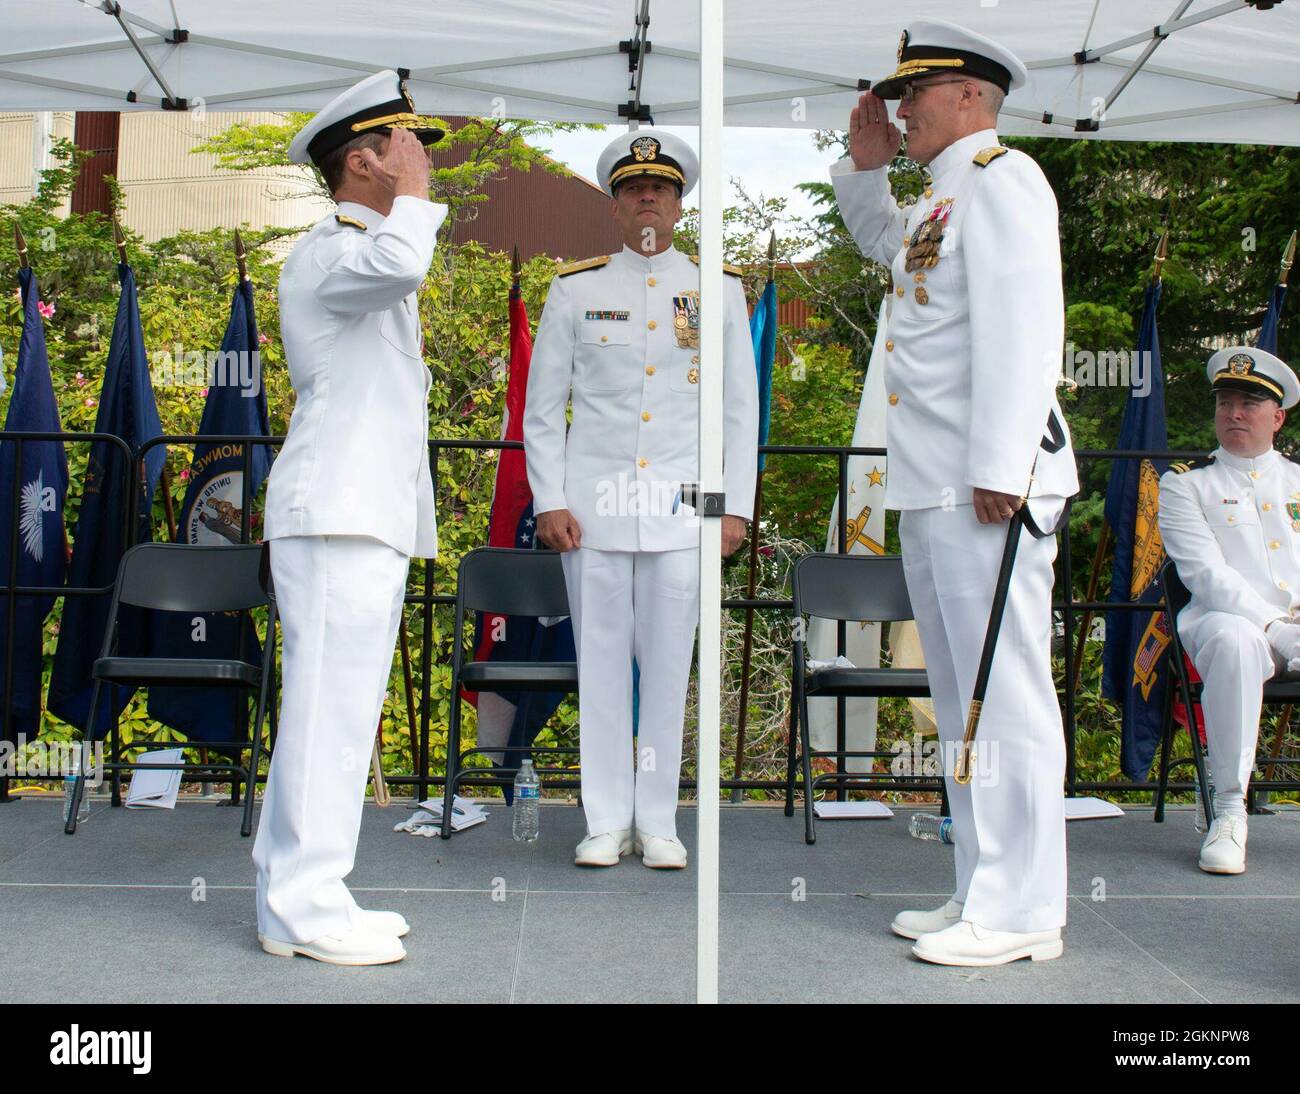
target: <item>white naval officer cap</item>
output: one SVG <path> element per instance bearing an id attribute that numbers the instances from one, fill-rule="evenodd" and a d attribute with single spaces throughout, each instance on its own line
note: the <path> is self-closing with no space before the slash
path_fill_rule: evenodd
<path id="1" fill-rule="evenodd" d="M 916 20 L 904 30 L 899 45 L 894 73 L 872 85 L 871 91 L 882 99 L 899 99 L 906 83 L 914 79 L 941 74 L 967 76 L 992 82 L 1004 92 L 1021 87 L 1027 80 L 1027 70 L 1019 58 L 1009 50 L 990 39 L 951 22 L 938 19 Z"/>
<path id="2" fill-rule="evenodd" d="M 1276 356 L 1266 351 L 1246 346 L 1232 346 L 1218 351 L 1208 360 L 1207 373 L 1213 390 L 1238 390 L 1263 398 L 1273 398 L 1286 410 L 1300 401 L 1300 383 L 1292 369 Z"/>
<path id="3" fill-rule="evenodd" d="M 290 162 L 320 164 L 323 158 L 349 141 L 368 132 L 390 133 L 395 128 L 409 129 L 427 147 L 443 138 L 444 131 L 431 124 L 431 119 L 418 115 L 404 79 L 394 70 L 386 69 L 369 76 L 340 94 L 319 111 L 295 136 L 289 148 Z"/>
<path id="4" fill-rule="evenodd" d="M 698 179 L 698 158 L 688 143 L 677 136 L 657 128 L 642 128 L 623 133 L 610 142 L 600 156 L 597 165 L 597 178 L 603 190 L 612 197 L 617 185 L 629 178 L 640 176 L 652 176 L 666 178 L 678 185 L 681 197 L 689 194 Z"/>

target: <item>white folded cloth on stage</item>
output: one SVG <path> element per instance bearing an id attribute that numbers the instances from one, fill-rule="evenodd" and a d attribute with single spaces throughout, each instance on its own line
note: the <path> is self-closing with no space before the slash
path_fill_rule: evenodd
<path id="1" fill-rule="evenodd" d="M 1098 819 L 1124 816 L 1123 810 L 1113 803 L 1096 797 L 1065 797 L 1065 814 L 1066 820 Z"/>
<path id="2" fill-rule="evenodd" d="M 443 811 L 443 799 L 428 799 L 418 804 L 417 810 L 410 818 L 395 825 L 393 830 L 428 837 L 440 834 Z M 485 822 L 489 814 L 477 803 L 459 795 L 454 798 L 451 828 L 454 833 Z"/>
<path id="3" fill-rule="evenodd" d="M 868 800 L 862 801 L 819 801 L 814 804 L 814 811 L 817 817 L 824 820 L 853 819 L 890 819 L 895 815 L 883 802 Z"/>

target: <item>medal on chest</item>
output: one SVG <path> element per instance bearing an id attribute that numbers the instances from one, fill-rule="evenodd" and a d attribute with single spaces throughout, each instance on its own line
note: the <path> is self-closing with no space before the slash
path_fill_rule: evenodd
<path id="1" fill-rule="evenodd" d="M 909 238 L 905 239 L 905 271 L 911 273 L 915 271 L 934 267 L 939 259 L 939 251 L 953 203 L 953 198 L 946 198 L 939 201 Z"/>
<path id="2" fill-rule="evenodd" d="M 680 348 L 699 348 L 699 307 L 700 295 L 698 291 L 689 291 L 673 297 L 674 315 L 673 323 L 677 344 Z"/>
<path id="3" fill-rule="evenodd" d="M 1300 533 L 1300 496 L 1293 495 L 1292 500 L 1288 502 L 1286 509 L 1292 523 L 1292 528 L 1294 532 Z"/>

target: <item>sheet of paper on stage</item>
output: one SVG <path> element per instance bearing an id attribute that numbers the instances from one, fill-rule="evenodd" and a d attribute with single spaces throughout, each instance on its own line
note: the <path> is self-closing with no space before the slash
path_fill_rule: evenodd
<path id="1" fill-rule="evenodd" d="M 887 819 L 893 817 L 893 812 L 880 801 L 823 802 L 818 800 L 813 807 L 817 817 L 824 820 L 839 819 Z"/>
<path id="2" fill-rule="evenodd" d="M 1067 820 L 1098 819 L 1124 816 L 1123 810 L 1113 803 L 1096 797 L 1078 797 L 1072 798 L 1066 797 L 1065 802 L 1065 815 Z"/>
<path id="3" fill-rule="evenodd" d="M 165 769 L 146 766 L 133 772 L 125 808 L 145 808 L 174 809 L 176 802 L 183 772 L 179 769 Z M 182 763 L 182 749 L 176 748 L 147 752 L 137 762 L 142 765 Z"/>

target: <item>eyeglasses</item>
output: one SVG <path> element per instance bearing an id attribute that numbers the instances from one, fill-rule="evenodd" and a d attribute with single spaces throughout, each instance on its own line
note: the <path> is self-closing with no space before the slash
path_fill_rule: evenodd
<path id="1" fill-rule="evenodd" d="M 928 88 L 940 86 L 947 84 L 965 83 L 965 80 L 949 79 L 922 84 L 908 83 L 904 88 L 900 97 L 901 102 L 910 106 L 914 103 L 918 92 Z"/>

